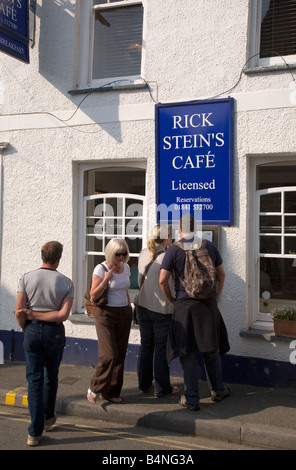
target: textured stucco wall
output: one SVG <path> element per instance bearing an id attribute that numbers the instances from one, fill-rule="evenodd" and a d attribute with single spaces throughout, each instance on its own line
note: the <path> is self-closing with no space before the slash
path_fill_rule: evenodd
<path id="1" fill-rule="evenodd" d="M 147 89 L 93 93 L 87 97 L 73 118 L 65 125 L 47 112 L 64 119 L 70 117 L 85 95 L 71 95 L 67 92 L 73 88 L 75 1 L 54 2 L 37 0 L 36 44 L 30 51 L 31 63 L 27 65 L 0 53 L 0 140 L 9 142 L 9 148 L 3 152 L 2 177 L 0 329 L 18 329 L 13 315 L 17 282 L 23 273 L 40 265 L 40 246 L 50 239 L 59 239 L 64 245 L 64 254 L 59 269 L 76 281 L 77 230 L 78 164 L 85 162 L 147 161 L 147 205 L 153 205 L 155 192 L 154 129 L 154 104 Z M 173 0 L 146 0 L 146 23 L 144 79 L 151 84 L 153 98 L 161 103 L 228 96 L 226 92 L 236 84 L 247 57 L 247 41 L 249 10 L 249 0 L 198 0 L 177 1 Z M 239 332 L 248 325 L 248 266 L 253 260 L 248 258 L 249 230 L 249 163 L 252 158 L 279 153 L 284 158 L 296 154 L 295 141 L 295 106 L 289 97 L 293 91 L 290 72 L 284 71 L 270 74 L 243 75 L 230 96 L 235 97 L 234 162 L 234 226 L 221 228 L 220 248 L 227 277 L 225 287 L 219 304 L 228 328 L 233 354 L 267 358 L 287 361 L 289 356 L 288 345 L 241 338 Z M 96 338 L 94 326 L 70 321 L 66 323 L 67 335 L 75 337 Z M 139 342 L 138 329 L 132 331 L 131 342 Z"/>

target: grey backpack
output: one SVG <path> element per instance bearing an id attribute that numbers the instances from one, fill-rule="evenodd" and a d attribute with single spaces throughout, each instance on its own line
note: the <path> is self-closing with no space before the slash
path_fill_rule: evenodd
<path id="1" fill-rule="evenodd" d="M 213 297 L 217 294 L 218 282 L 215 265 L 207 250 L 207 240 L 202 238 L 201 246 L 199 247 L 192 243 L 189 250 L 185 247 L 190 244 L 185 244 L 179 241 L 175 242 L 176 245 L 183 249 L 186 253 L 186 257 L 184 269 L 184 280 L 179 279 L 189 297 L 200 299 L 209 299 Z"/>

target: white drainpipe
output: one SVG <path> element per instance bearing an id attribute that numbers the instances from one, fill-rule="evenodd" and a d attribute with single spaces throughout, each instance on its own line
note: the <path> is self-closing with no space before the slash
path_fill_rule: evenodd
<path id="1" fill-rule="evenodd" d="M 2 233 L 3 213 L 3 154 L 4 150 L 8 148 L 9 144 L 8 142 L 0 142 L 0 249 L 2 254 L 2 240 L 3 236 Z M 1 253 L 0 255 L 0 285 L 1 283 L 1 264 L 2 260 Z"/>

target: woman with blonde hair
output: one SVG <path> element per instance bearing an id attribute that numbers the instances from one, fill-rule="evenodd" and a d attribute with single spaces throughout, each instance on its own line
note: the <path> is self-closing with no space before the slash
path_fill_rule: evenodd
<path id="1" fill-rule="evenodd" d="M 91 296 L 95 301 L 102 296 L 103 291 L 107 288 L 108 298 L 107 304 L 102 307 L 97 307 L 95 311 L 95 322 L 98 339 L 99 361 L 87 393 L 87 398 L 91 403 L 95 403 L 98 393 L 103 398 L 114 403 L 121 403 L 120 395 L 123 383 L 124 364 L 128 342 L 132 318 L 132 310 L 128 293 L 128 289 L 130 284 L 130 268 L 127 262 L 129 258 L 129 250 L 125 239 L 113 238 L 108 243 L 105 250 L 105 261 L 95 267 L 92 278 L 91 292 Z"/>
<path id="2" fill-rule="evenodd" d="M 138 267 L 139 273 L 138 281 L 140 290 L 135 301 L 138 321 L 140 329 L 141 341 L 140 351 L 138 361 L 138 375 L 139 389 L 143 392 L 149 392 L 152 388 L 154 379 L 154 394 L 158 397 L 162 397 L 172 395 L 179 393 L 179 389 L 171 387 L 170 376 L 168 363 L 166 357 L 166 345 L 169 326 L 173 310 L 173 306 L 166 298 L 160 289 L 159 282 L 160 266 L 166 250 L 171 242 L 170 228 L 165 225 L 156 225 L 147 241 L 147 248 L 142 250 L 139 257 Z"/>

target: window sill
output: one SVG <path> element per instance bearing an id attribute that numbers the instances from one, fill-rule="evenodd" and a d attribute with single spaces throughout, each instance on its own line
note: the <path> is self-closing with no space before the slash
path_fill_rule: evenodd
<path id="1" fill-rule="evenodd" d="M 142 89 L 148 88 L 148 85 L 145 83 L 140 83 L 138 84 L 116 85 L 109 85 L 98 87 L 92 87 L 83 89 L 79 89 L 69 90 L 68 93 L 72 95 L 81 94 L 91 93 L 96 92 L 120 91 L 126 91 Z"/>
<path id="2" fill-rule="evenodd" d="M 284 65 L 275 65 L 261 66 L 257 66 L 249 68 L 243 69 L 243 73 L 247 75 L 274 72 L 291 70 L 296 69 L 296 64 L 290 64 L 286 65 L 282 64 Z"/>
<path id="3" fill-rule="evenodd" d="M 93 317 L 88 317 L 88 315 L 87 314 L 79 313 L 73 313 L 68 317 L 68 321 L 78 324 L 90 324 L 94 325 L 95 323 L 95 318 Z M 132 325 L 132 327 L 138 327 L 138 326 L 133 320 Z"/>
<path id="4" fill-rule="evenodd" d="M 254 329 L 250 329 L 248 330 L 241 330 L 239 334 L 243 338 L 260 340 L 272 342 L 285 342 L 289 343 L 294 339 L 292 338 L 277 336 L 274 334 L 274 331 L 266 330 Z"/>
<path id="5" fill-rule="evenodd" d="M 88 315 L 87 314 L 79 313 L 72 313 L 67 319 L 73 323 L 88 324 L 94 324 L 95 320 L 93 317 L 88 317 Z"/>

